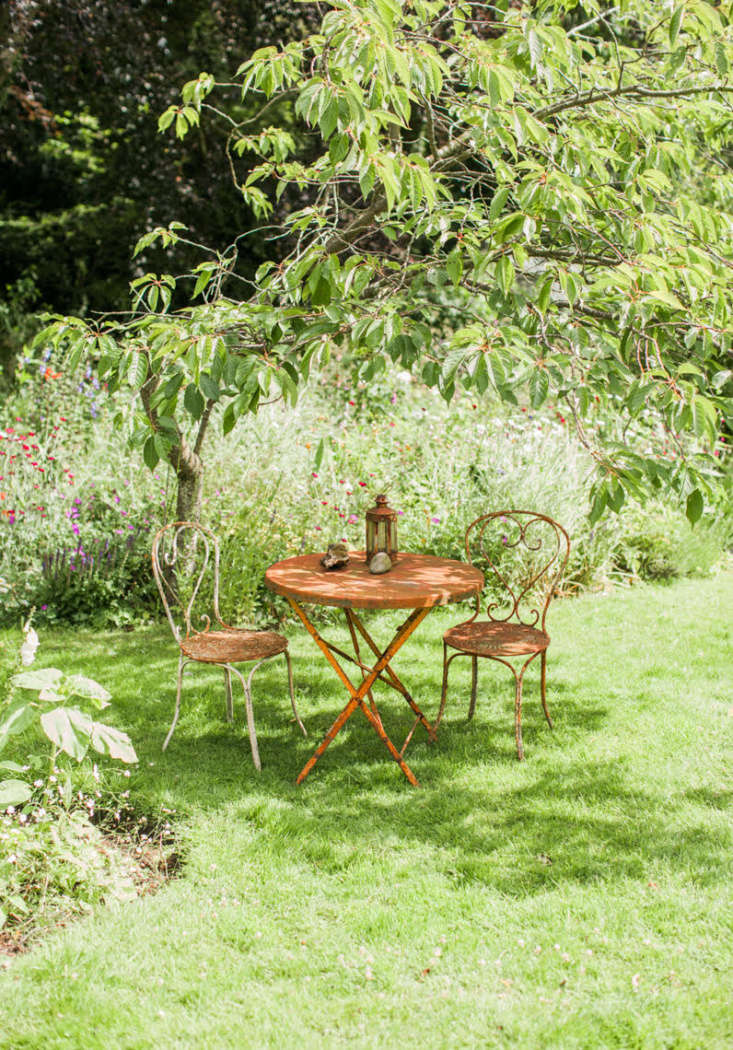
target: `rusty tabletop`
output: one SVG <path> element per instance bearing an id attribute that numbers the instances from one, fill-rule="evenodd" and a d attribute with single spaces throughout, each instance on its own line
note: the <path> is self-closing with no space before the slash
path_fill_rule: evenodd
<path id="1" fill-rule="evenodd" d="M 357 708 L 361 710 L 404 773 L 410 783 L 417 786 L 418 780 L 404 760 L 404 752 L 417 726 L 422 725 L 431 740 L 435 740 L 435 730 L 395 672 L 390 662 L 432 608 L 478 595 L 484 585 L 484 576 L 477 568 L 463 562 L 428 555 L 400 553 L 388 574 L 370 574 L 363 552 L 350 552 L 350 562 L 345 568 L 328 571 L 320 564 L 321 554 L 297 556 L 274 564 L 264 573 L 267 588 L 285 597 L 336 673 L 349 694 L 349 701 L 297 778 L 298 784 L 303 781 L 325 750 Z M 415 715 L 415 721 L 399 751 L 385 730 L 371 689 L 378 680 L 401 694 Z M 353 655 L 325 640 L 308 617 L 301 603 L 312 603 L 343 608 L 353 647 Z M 410 609 L 410 615 L 397 629 L 390 643 L 384 648 L 374 641 L 356 612 L 357 609 L 372 610 Z M 362 677 L 361 685 L 355 686 L 337 660 L 336 655 L 356 666 Z M 376 661 L 371 667 L 362 661 L 358 636 L 368 645 Z"/>
<path id="2" fill-rule="evenodd" d="M 463 562 L 429 555 L 400 553 L 391 570 L 383 575 L 370 574 L 363 552 L 350 552 L 350 563 L 342 569 L 328 571 L 320 565 L 321 553 L 293 557 L 272 565 L 264 574 L 267 587 L 286 597 L 306 602 L 346 608 L 365 609 L 418 609 L 442 605 L 471 597 L 480 592 L 484 582 L 483 574 L 476 568 Z"/>

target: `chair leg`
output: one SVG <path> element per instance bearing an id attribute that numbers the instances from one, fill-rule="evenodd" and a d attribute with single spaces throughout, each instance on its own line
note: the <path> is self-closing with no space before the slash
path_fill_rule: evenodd
<path id="1" fill-rule="evenodd" d="M 257 668 L 257 664 L 250 673 L 245 686 L 245 690 L 247 721 L 253 762 L 257 771 L 261 771 L 261 763 L 259 755 L 258 746 L 254 723 L 251 693 L 251 684 L 254 672 Z"/>
<path id="2" fill-rule="evenodd" d="M 182 656 L 179 656 L 179 660 L 177 680 L 177 691 L 175 708 L 173 720 L 161 750 L 165 751 L 176 727 L 180 711 L 182 688 L 182 683 L 184 660 Z"/>
<path id="3" fill-rule="evenodd" d="M 231 674 L 228 668 L 224 668 L 226 696 L 226 718 L 227 722 L 232 723 L 234 719 L 233 703 L 231 681 Z"/>
<path id="4" fill-rule="evenodd" d="M 524 754 L 521 725 L 522 703 L 522 690 L 523 672 L 517 676 L 515 671 L 515 735 L 517 750 L 517 756 L 519 761 L 524 760 Z"/>
<path id="5" fill-rule="evenodd" d="M 436 731 L 442 719 L 446 704 L 447 698 L 448 672 L 450 661 L 453 658 L 448 659 L 448 648 L 445 642 L 443 644 L 443 672 L 441 692 L 441 700 L 438 714 L 433 727 Z"/>
<path id="6" fill-rule="evenodd" d="M 471 697 L 468 714 L 468 721 L 473 718 L 475 710 L 477 695 L 478 660 L 477 656 L 472 656 L 472 676 Z"/>
<path id="7" fill-rule="evenodd" d="M 254 722 L 251 693 L 251 684 L 253 675 L 261 661 L 259 661 L 253 668 L 246 680 L 242 674 L 236 668 L 232 667 L 230 669 L 239 679 L 242 685 L 245 698 L 247 726 L 252 756 L 254 765 L 257 771 L 261 771 L 261 764 Z"/>
<path id="8" fill-rule="evenodd" d="M 284 654 L 287 665 L 288 679 L 289 689 L 292 709 L 296 720 L 304 736 L 307 736 L 307 731 L 299 716 L 294 695 L 294 691 L 292 665 L 291 659 L 287 649 Z"/>
<path id="9" fill-rule="evenodd" d="M 553 722 L 549 712 L 546 700 L 546 650 L 544 650 L 541 655 L 541 700 L 545 716 L 550 729 L 553 729 Z"/>

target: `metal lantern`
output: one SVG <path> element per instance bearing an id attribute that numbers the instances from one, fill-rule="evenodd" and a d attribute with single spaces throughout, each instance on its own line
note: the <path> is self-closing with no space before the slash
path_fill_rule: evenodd
<path id="1" fill-rule="evenodd" d="M 397 559 L 397 513 L 387 505 L 387 499 L 384 494 L 376 495 L 376 505 L 366 511 L 366 560 L 368 564 L 377 552 L 385 552 L 393 562 Z"/>

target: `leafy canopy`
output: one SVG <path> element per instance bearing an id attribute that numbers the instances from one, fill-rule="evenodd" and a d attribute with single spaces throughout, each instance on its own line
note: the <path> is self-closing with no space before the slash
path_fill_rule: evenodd
<path id="1" fill-rule="evenodd" d="M 182 102 L 163 113 L 159 126 L 184 137 L 213 111 L 230 127 L 223 153 L 244 199 L 263 220 L 262 237 L 271 239 L 272 255 L 244 285 L 233 277 L 237 248 L 211 255 L 184 279 L 148 274 L 135 282 L 133 316 L 89 325 L 60 318 L 49 332 L 56 342 L 71 341 L 74 358 L 97 353 L 108 376 L 148 391 L 139 434 L 149 466 L 176 446 L 184 420 L 206 420 L 216 404 L 224 401 L 223 428 L 273 394 L 293 399 L 313 362 L 324 363 L 335 346 L 355 359 L 366 379 L 396 360 L 451 399 L 458 384 L 514 402 L 525 392 L 535 408 L 551 397 L 565 402 L 600 469 L 591 515 L 620 507 L 625 495 L 670 486 L 687 496 L 688 516 L 695 521 L 714 480 L 714 450 L 729 390 L 731 217 L 730 128 L 733 49 L 730 3 L 621 1 L 611 8 L 593 1 L 542 0 L 510 6 L 442 0 L 330 0 L 319 32 L 281 47 L 264 47 L 241 65 L 232 84 L 219 85 L 206 73 L 183 87 Z M 617 411 L 656 426 L 658 434 L 694 436 L 673 464 L 637 443 L 598 441 L 593 414 Z M 145 234 L 137 247 L 176 242 L 184 233 L 177 225 Z M 183 282 L 191 300 L 185 308 L 172 308 Z M 257 116 L 240 119 L 255 97 L 262 101 Z"/>

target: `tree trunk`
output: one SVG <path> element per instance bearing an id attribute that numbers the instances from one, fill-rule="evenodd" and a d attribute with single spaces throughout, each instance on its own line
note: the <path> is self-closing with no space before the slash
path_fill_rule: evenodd
<path id="1" fill-rule="evenodd" d="M 201 458 L 183 441 L 178 447 L 172 450 L 170 460 L 176 474 L 177 486 L 176 521 L 186 521 L 199 522 L 201 514 L 203 481 L 203 464 Z"/>

